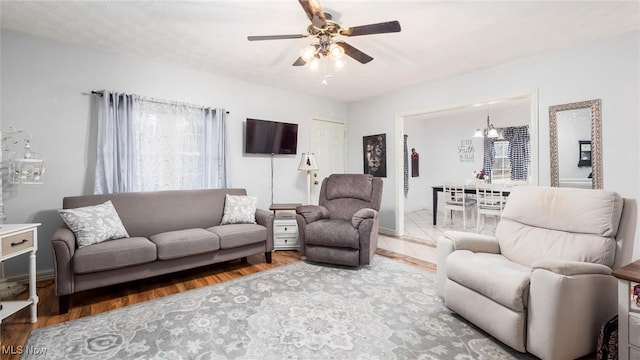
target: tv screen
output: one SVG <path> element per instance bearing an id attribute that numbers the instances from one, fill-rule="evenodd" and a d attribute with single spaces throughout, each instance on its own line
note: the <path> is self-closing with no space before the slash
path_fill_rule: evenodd
<path id="1" fill-rule="evenodd" d="M 297 151 L 297 136 L 298 124 L 287 123 L 247 118 L 246 124 L 245 149 L 245 153 L 258 154 L 290 154 L 295 155 Z"/>

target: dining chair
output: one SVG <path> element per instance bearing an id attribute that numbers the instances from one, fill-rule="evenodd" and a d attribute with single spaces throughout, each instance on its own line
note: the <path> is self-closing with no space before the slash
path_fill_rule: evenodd
<path id="1" fill-rule="evenodd" d="M 444 226 L 447 227 L 447 212 L 450 212 L 451 216 L 451 221 L 453 224 L 453 211 L 458 211 L 462 212 L 463 224 L 463 229 L 466 229 L 466 224 L 467 212 L 473 210 L 476 200 L 469 197 L 465 194 L 465 185 L 461 184 L 443 184 L 443 191 L 445 203 L 444 206 Z"/>
<path id="2" fill-rule="evenodd" d="M 481 216 L 482 218 L 483 228 L 486 223 L 485 215 L 498 216 L 497 221 L 501 218 L 504 207 L 506 203 L 506 197 L 504 194 L 504 187 L 500 184 L 480 184 L 476 186 L 476 232 L 480 233 Z"/>

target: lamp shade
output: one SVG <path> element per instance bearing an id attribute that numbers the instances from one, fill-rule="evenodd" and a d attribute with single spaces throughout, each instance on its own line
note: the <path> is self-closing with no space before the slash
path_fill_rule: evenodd
<path id="1" fill-rule="evenodd" d="M 316 162 L 314 153 L 302 153 L 302 156 L 300 164 L 298 168 L 298 170 L 305 171 L 315 171 L 319 169 Z"/>
<path id="2" fill-rule="evenodd" d="M 481 129 L 477 129 L 474 134 L 473 137 L 477 138 L 481 138 L 484 137 L 484 133 L 483 132 Z"/>
<path id="3" fill-rule="evenodd" d="M 491 125 L 488 131 L 487 137 L 490 138 L 498 138 L 499 136 L 498 131 Z"/>

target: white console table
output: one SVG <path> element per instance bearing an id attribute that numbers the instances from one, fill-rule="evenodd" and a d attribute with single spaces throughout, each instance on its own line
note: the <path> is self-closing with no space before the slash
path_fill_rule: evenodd
<path id="1" fill-rule="evenodd" d="M 36 291 L 36 255 L 38 243 L 37 238 L 37 227 L 42 224 L 37 223 L 32 223 L 28 224 L 5 224 L 0 227 L 0 262 L 25 254 L 29 254 L 29 297 L 27 300 L 5 301 L 0 300 L 0 325 L 2 320 L 22 309 L 30 306 L 31 310 L 31 323 L 37 322 L 37 311 L 38 297 Z"/>

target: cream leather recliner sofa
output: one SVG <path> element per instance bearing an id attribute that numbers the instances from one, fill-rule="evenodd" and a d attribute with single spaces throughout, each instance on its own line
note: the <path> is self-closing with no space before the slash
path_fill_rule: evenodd
<path id="1" fill-rule="evenodd" d="M 636 200 L 626 199 L 612 191 L 542 187 L 516 187 L 510 194 L 500 222 L 496 228 L 495 237 L 471 233 L 448 231 L 438 241 L 438 290 L 447 307 L 470 321 L 509 346 L 521 352 L 528 352 L 543 359 L 575 359 L 594 352 L 600 327 L 617 313 L 617 281 L 611 274 L 612 270 L 631 261 L 637 218 Z"/>

